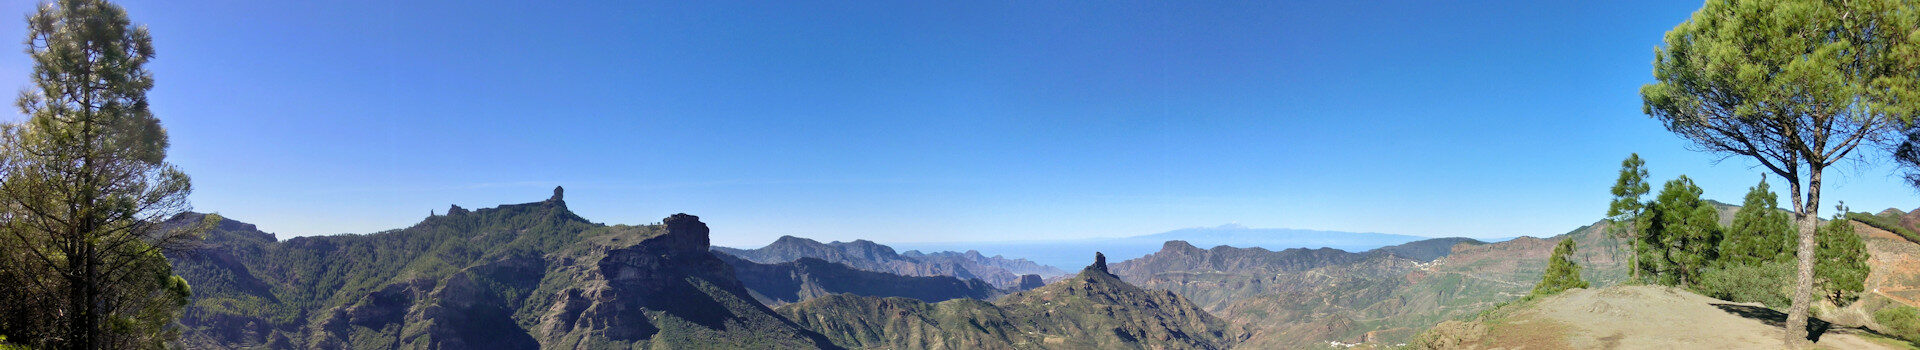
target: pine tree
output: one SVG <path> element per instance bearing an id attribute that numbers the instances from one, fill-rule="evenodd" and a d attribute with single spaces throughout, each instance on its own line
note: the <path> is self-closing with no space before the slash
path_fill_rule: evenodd
<path id="1" fill-rule="evenodd" d="M 1751 188 L 1727 231 L 1720 249 L 1720 262 L 1724 264 L 1757 265 L 1769 262 L 1789 260 L 1793 255 L 1792 224 L 1790 216 L 1787 212 L 1777 209 L 1777 196 L 1770 191 L 1769 184 L 1763 179 L 1760 183 Z"/>
<path id="2" fill-rule="evenodd" d="M 1796 281 L 1782 339 L 1790 345 L 1807 340 L 1806 327 L 1813 292 L 1817 221 L 1825 172 L 1873 143 L 1902 138 L 1901 130 L 1911 125 L 1920 109 L 1920 66 L 1915 54 L 1920 46 L 1920 2 L 1905 0 L 1804 1 L 1800 0 L 1709 0 L 1690 18 L 1668 32 L 1653 61 L 1655 83 L 1642 87 L 1644 113 L 1666 124 L 1668 130 L 1693 142 L 1697 149 L 1751 160 L 1786 181 L 1796 221 Z"/>
<path id="3" fill-rule="evenodd" d="M 1576 252 L 1576 244 L 1572 238 L 1565 238 L 1554 248 L 1547 267 L 1541 280 L 1532 291 L 1530 295 L 1537 296 L 1553 295 L 1572 288 L 1586 288 L 1590 285 L 1582 279 L 1580 275 L 1581 267 L 1574 263 L 1570 257 Z"/>
<path id="4" fill-rule="evenodd" d="M 1869 273 L 1864 244 L 1853 228 L 1851 220 L 1845 218 L 1846 209 L 1843 205 L 1838 207 L 1837 215 L 1818 231 L 1818 246 L 1815 269 L 1816 286 L 1822 296 L 1839 306 L 1844 306 L 1856 300 L 1864 289 L 1864 282 Z"/>
<path id="5" fill-rule="evenodd" d="M 185 281 L 174 275 L 161 251 L 192 240 L 205 226 L 180 231 L 159 227 L 163 220 L 188 209 L 189 178 L 164 160 L 169 140 L 159 122 L 149 111 L 146 93 L 153 86 L 152 75 L 143 65 L 154 56 L 150 37 L 144 27 L 133 26 L 121 7 L 99 0 L 63 0 L 43 5 L 28 18 L 27 53 L 33 58 L 32 87 L 22 92 L 16 104 L 28 119 L 0 128 L 0 238 L 1 277 L 12 293 L 0 298 L 0 331 L 14 341 L 41 348 L 76 349 L 160 348 L 178 335 L 170 327 L 191 294 Z"/>
<path id="6" fill-rule="evenodd" d="M 1700 270 L 1715 260 L 1721 235 L 1717 220 L 1719 213 L 1710 205 L 1699 198 L 1703 191 L 1687 177 L 1683 175 L 1668 182 L 1643 216 L 1643 234 L 1640 243 L 1646 247 L 1640 255 L 1643 272 L 1658 284 L 1686 286 L 1698 282 Z"/>
<path id="7" fill-rule="evenodd" d="M 1634 253 L 1637 257 L 1640 253 L 1642 246 L 1637 239 L 1640 235 L 1638 223 L 1647 205 L 1641 199 L 1651 188 L 1646 182 L 1647 172 L 1644 161 L 1635 153 L 1631 153 L 1628 158 L 1622 161 L 1620 172 L 1615 184 L 1610 190 L 1613 197 L 1606 215 L 1609 221 L 1610 237 L 1621 237 L 1633 240 Z M 1639 258 L 1631 259 L 1630 271 L 1636 281 L 1640 279 Z M 1612 248 L 1611 243 L 1608 248 Z"/>

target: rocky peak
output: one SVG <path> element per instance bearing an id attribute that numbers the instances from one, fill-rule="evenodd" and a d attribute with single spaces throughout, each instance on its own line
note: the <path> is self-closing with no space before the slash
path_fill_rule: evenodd
<path id="1" fill-rule="evenodd" d="M 710 245 L 709 234 L 709 228 L 696 216 L 683 213 L 678 213 L 663 219 L 662 223 L 666 226 L 667 231 L 657 238 L 665 241 L 670 251 L 688 251 L 704 253 L 708 250 Z M 556 189 L 556 199 L 559 198 L 559 190 Z"/>
<path id="2" fill-rule="evenodd" d="M 1095 260 L 1094 263 L 1086 268 L 1087 271 L 1097 271 L 1101 273 L 1109 273 L 1105 257 L 1102 252 L 1096 252 Z"/>
<path id="3" fill-rule="evenodd" d="M 1174 252 L 1194 254 L 1202 253 L 1203 250 L 1183 240 L 1169 240 L 1163 244 L 1162 252 Z"/>
<path id="4" fill-rule="evenodd" d="M 564 190 L 562 186 L 557 186 L 553 191 L 553 195 L 546 201 L 550 202 L 559 202 L 563 201 L 563 196 Z"/>
<path id="5" fill-rule="evenodd" d="M 452 205 L 448 210 L 446 215 L 451 216 L 466 214 L 470 212 L 470 211 L 457 205 Z"/>
<path id="6" fill-rule="evenodd" d="M 789 247 L 808 246 L 821 245 L 817 242 L 810 239 L 788 235 L 783 235 L 767 246 L 767 248 L 782 247 Z"/>

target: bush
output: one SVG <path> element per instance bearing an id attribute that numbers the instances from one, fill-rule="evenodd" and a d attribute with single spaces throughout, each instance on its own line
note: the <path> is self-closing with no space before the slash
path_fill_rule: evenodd
<path id="1" fill-rule="evenodd" d="M 1701 283 L 1695 286 L 1695 291 L 1707 296 L 1735 302 L 1757 302 L 1776 309 L 1784 309 L 1790 305 L 1790 296 L 1788 287 L 1793 285 L 1795 281 L 1793 260 L 1778 260 L 1756 264 L 1728 264 L 1703 270 Z"/>
<path id="2" fill-rule="evenodd" d="M 1881 332 L 1912 342 L 1920 343 L 1920 310 L 1910 306 L 1901 305 L 1894 307 L 1884 308 L 1874 312 L 1874 320 L 1882 326 Z"/>

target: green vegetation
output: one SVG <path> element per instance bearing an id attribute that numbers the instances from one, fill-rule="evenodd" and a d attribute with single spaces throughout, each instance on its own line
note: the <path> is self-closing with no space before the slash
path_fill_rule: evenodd
<path id="1" fill-rule="evenodd" d="M 1726 300 L 1742 302 L 1760 302 L 1770 307 L 1781 308 L 1790 306 L 1790 296 L 1784 287 L 1792 284 L 1792 226 L 1787 212 L 1777 209 L 1777 197 L 1764 179 L 1750 189 L 1726 233 L 1720 248 L 1720 257 L 1716 265 L 1702 272 L 1702 282 L 1694 286 L 1694 290 L 1704 295 Z"/>
<path id="2" fill-rule="evenodd" d="M 1874 321 L 1883 327 L 1882 331 L 1888 335 L 1900 338 L 1920 345 L 1920 309 L 1911 306 L 1901 305 L 1900 306 L 1884 308 L 1873 313 Z"/>
<path id="3" fill-rule="evenodd" d="M 1771 308 L 1782 309 L 1790 306 L 1789 287 L 1793 281 L 1792 270 L 1793 264 L 1791 258 L 1748 264 L 1722 264 L 1703 271 L 1701 282 L 1692 289 L 1703 295 L 1720 299 L 1738 302 L 1759 302 Z"/>
<path id="4" fill-rule="evenodd" d="M 1845 213 L 1845 218 L 1860 222 L 1869 226 L 1895 233 L 1911 242 L 1920 243 L 1920 232 L 1917 232 L 1900 224 L 1900 219 L 1897 215 L 1893 216 L 1886 216 L 1854 212 Z"/>
<path id="5" fill-rule="evenodd" d="M 16 105 L 28 119 L 0 127 L 0 218 L 0 290 L 0 333 L 28 347 L 94 349 L 161 348 L 178 336 L 171 326 L 192 293 L 186 281 L 174 274 L 162 252 L 193 240 L 202 227 L 162 229 L 160 221 L 186 210 L 191 180 L 166 161 L 168 134 L 149 110 L 146 92 L 153 87 L 153 76 L 144 66 L 155 54 L 146 29 L 132 24 L 121 7 L 101 0 L 64 0 L 44 5 L 27 18 L 26 52 L 33 58 L 32 86 L 20 93 Z"/>
<path id="6" fill-rule="evenodd" d="M 1640 251 L 1637 255 L 1643 276 L 1658 284 L 1668 285 L 1691 286 L 1699 282 L 1701 270 L 1709 266 L 1717 257 L 1717 249 L 1721 238 L 1717 209 L 1700 198 L 1703 191 L 1683 175 L 1666 183 L 1654 202 L 1650 203 L 1642 217 L 1643 233 L 1639 240 Z"/>
<path id="7" fill-rule="evenodd" d="M 1540 282 L 1533 289 L 1528 297 L 1534 297 L 1552 295 L 1572 288 L 1586 288 L 1590 285 L 1580 277 L 1580 267 L 1569 259 L 1577 248 L 1573 238 L 1564 238 L 1554 248 L 1547 267 Z"/>
<path id="8" fill-rule="evenodd" d="M 1814 283 L 1815 229 L 1824 172 L 1867 142 L 1898 139 L 1901 131 L 1920 109 L 1920 65 L 1912 60 L 1920 47 L 1920 4 L 1906 0 L 1808 1 L 1778 0 L 1710 0 L 1690 18 L 1666 34 L 1665 45 L 1655 50 L 1654 83 L 1641 88 L 1646 114 L 1665 123 L 1668 129 L 1713 153 L 1750 158 L 1788 182 L 1799 224 L 1795 289 L 1784 340 L 1790 343 L 1803 340 Z"/>
<path id="9" fill-rule="evenodd" d="M 1869 273 L 1865 244 L 1856 233 L 1849 221 L 1841 215 L 1835 215 L 1834 220 L 1831 220 L 1819 230 L 1815 270 L 1816 286 L 1821 295 L 1836 305 L 1844 306 L 1858 299 L 1859 295 L 1864 289 L 1864 283 Z M 1845 207 L 1841 206 L 1837 213 L 1847 213 Z"/>
<path id="10" fill-rule="evenodd" d="M 1720 249 L 1721 262 L 1725 264 L 1752 265 L 1792 259 L 1793 251 L 1791 218 L 1787 212 L 1778 209 L 1777 197 L 1764 178 L 1760 183 L 1750 189 L 1726 233 Z"/>
<path id="11" fill-rule="evenodd" d="M 1667 183 L 1655 201 L 1646 204 L 1640 220 L 1644 228 L 1636 247 L 1639 265 L 1647 282 L 1687 288 L 1706 296 L 1738 302 L 1757 302 L 1776 308 L 1791 307 L 1790 287 L 1793 281 L 1794 253 L 1791 247 L 1791 225 L 1786 212 L 1776 209 L 1777 198 L 1765 180 L 1750 189 L 1728 228 L 1717 224 L 1719 213 L 1710 202 L 1700 198 L 1703 191 L 1683 175 Z M 1816 252 L 1816 290 L 1830 302 L 1843 306 L 1859 298 L 1868 271 L 1864 244 L 1847 222 L 1837 217 L 1819 230 L 1819 248 Z"/>
<path id="12" fill-rule="evenodd" d="M 1647 206 L 1641 198 L 1650 191 L 1650 185 L 1645 181 L 1648 175 L 1644 161 L 1636 153 L 1632 153 L 1629 157 L 1622 161 L 1620 173 L 1614 186 L 1610 189 L 1613 199 L 1606 214 L 1608 220 L 1616 225 L 1609 225 L 1612 236 L 1632 239 L 1635 252 L 1640 251 L 1638 224 Z M 1640 281 L 1639 259 L 1631 259 L 1629 270 L 1633 280 Z"/>

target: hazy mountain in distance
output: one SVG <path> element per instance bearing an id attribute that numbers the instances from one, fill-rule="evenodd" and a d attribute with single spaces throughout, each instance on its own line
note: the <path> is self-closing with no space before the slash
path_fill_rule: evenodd
<path id="1" fill-rule="evenodd" d="M 1251 228 L 1235 224 L 1212 227 L 1190 228 L 1130 237 L 1060 240 L 989 242 L 891 243 L 897 248 L 931 251 L 949 250 L 953 251 L 976 250 L 989 254 L 1023 258 L 1051 266 L 1072 266 L 1093 252 L 1102 252 L 1118 260 L 1137 258 L 1158 251 L 1166 241 L 1184 241 L 1196 246 L 1207 247 L 1222 245 L 1238 247 L 1258 247 L 1276 251 L 1292 248 L 1331 248 L 1354 252 L 1428 239 L 1424 237 L 1407 235 L 1295 229 Z"/>
<path id="2" fill-rule="evenodd" d="M 767 246 L 751 249 L 716 247 L 712 250 L 760 264 L 777 264 L 795 261 L 804 258 L 812 258 L 845 265 L 856 269 L 907 276 L 952 276 L 962 280 L 977 279 L 985 281 L 999 288 L 1013 288 L 1019 285 L 1022 275 L 1033 274 L 1049 277 L 1065 275 L 1064 271 L 1054 267 L 1038 264 L 1031 261 L 1000 256 L 986 257 L 977 251 L 961 249 L 964 253 L 949 251 L 926 253 L 918 251 L 897 252 L 891 247 L 863 239 L 850 242 L 835 242 L 823 243 L 810 239 L 792 236 L 783 236 Z"/>

